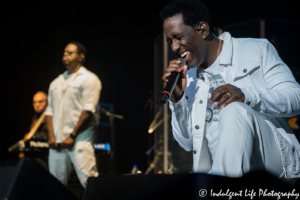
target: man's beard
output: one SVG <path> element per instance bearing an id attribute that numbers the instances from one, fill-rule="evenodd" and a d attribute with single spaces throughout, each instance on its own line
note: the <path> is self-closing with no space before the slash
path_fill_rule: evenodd
<path id="1" fill-rule="evenodd" d="M 67 67 L 70 63 L 69 64 L 67 60 L 67 64 L 66 61 L 62 61 L 62 65 L 65 67 Z"/>
<path id="2" fill-rule="evenodd" d="M 41 116 L 45 109 L 43 110 L 41 110 L 37 112 L 36 110 L 35 112 L 38 117 Z"/>

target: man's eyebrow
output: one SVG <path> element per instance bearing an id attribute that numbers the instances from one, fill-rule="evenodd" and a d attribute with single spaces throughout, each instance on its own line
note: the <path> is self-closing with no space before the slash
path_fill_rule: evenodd
<path id="1" fill-rule="evenodd" d="M 175 34 L 174 33 L 174 37 L 178 37 L 184 34 L 183 33 L 183 32 Z"/>
<path id="2" fill-rule="evenodd" d="M 177 33 L 172 36 L 176 38 L 177 38 L 183 35 L 183 32 L 179 33 Z M 166 35 L 166 40 L 167 42 L 173 39 L 170 38 L 172 37 L 167 36 Z"/>

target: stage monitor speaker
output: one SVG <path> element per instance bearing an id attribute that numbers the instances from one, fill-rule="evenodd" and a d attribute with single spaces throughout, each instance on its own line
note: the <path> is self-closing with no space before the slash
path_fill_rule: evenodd
<path id="1" fill-rule="evenodd" d="M 265 192 L 267 189 L 267 193 L 274 191 L 275 192 L 292 192 L 294 188 L 299 188 L 299 184 L 295 185 L 292 185 L 279 179 L 264 171 L 256 171 L 245 175 L 241 178 L 231 178 L 200 173 L 184 174 L 161 174 L 139 175 L 101 175 L 97 177 L 89 177 L 86 192 L 86 199 L 91 200 L 114 200 L 118 199 L 127 200 L 139 199 L 143 200 L 174 199 L 212 199 L 233 199 L 238 196 L 232 196 L 232 198 L 228 196 L 230 192 L 239 193 L 236 195 L 243 195 L 238 198 L 241 199 L 253 199 L 249 196 L 254 193 L 256 193 L 256 199 L 259 195 L 259 192 Z M 293 193 L 300 193 L 299 189 Z"/>
<path id="2" fill-rule="evenodd" d="M 79 200 L 79 198 L 53 176 L 45 169 L 33 158 L 24 157 L 18 160 L 0 160 L 0 199 L 3 200 Z"/>

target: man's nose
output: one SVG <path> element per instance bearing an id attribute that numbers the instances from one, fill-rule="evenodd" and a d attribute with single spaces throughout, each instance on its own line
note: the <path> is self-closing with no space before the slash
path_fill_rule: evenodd
<path id="1" fill-rule="evenodd" d="M 176 42 L 178 41 L 174 40 L 171 45 L 171 48 L 173 52 L 177 53 L 178 49 L 179 51 L 180 45 Z"/>

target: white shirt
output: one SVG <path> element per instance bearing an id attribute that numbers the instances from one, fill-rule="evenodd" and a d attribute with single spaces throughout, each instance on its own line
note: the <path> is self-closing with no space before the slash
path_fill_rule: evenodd
<path id="1" fill-rule="evenodd" d="M 82 66 L 78 71 L 69 75 L 66 70 L 63 74 L 58 76 L 55 80 L 51 82 L 49 89 L 48 102 L 48 106 L 46 110 L 46 115 L 52 116 L 54 137 L 55 137 L 57 143 L 61 143 L 64 139 L 70 135 L 78 121 L 81 114 L 83 110 L 90 111 L 95 114 L 97 103 L 98 103 L 101 89 L 101 83 L 98 77 L 93 73 L 88 70 Z"/>
<path id="2" fill-rule="evenodd" d="M 212 103 L 214 104 L 210 104 L 211 97 L 215 89 L 221 86 L 226 84 L 220 74 L 218 70 L 219 66 L 219 63 L 221 55 L 219 55 L 212 65 L 209 68 L 205 69 L 201 72 L 200 71 L 199 77 L 201 77 L 203 82 L 201 86 L 203 90 L 204 90 L 208 91 L 207 102 L 206 114 L 205 119 L 206 123 L 205 124 L 205 130 L 204 137 L 207 139 L 208 143 L 208 147 L 212 155 L 212 158 L 214 158 L 214 155 L 217 148 L 218 143 L 218 139 L 219 117 L 219 113 L 223 107 L 222 105 L 220 109 L 216 109 L 218 102 Z"/>
<path id="3" fill-rule="evenodd" d="M 289 134 L 287 129 L 283 125 L 283 117 L 288 117 L 300 114 L 300 87 L 290 70 L 280 58 L 277 52 L 271 43 L 267 39 L 233 38 L 227 31 L 218 38 L 225 40 L 220 57 L 218 70 L 225 82 L 240 88 L 245 95 L 245 102 L 256 111 L 261 114 L 265 121 L 268 121 L 272 129 L 281 134 L 283 138 L 293 145 L 297 154 L 291 155 L 286 155 L 290 152 L 281 152 L 283 157 L 291 158 L 300 154 L 300 147 L 298 142 L 293 134 Z M 197 171 L 203 139 L 204 139 L 206 110 L 207 106 L 207 99 L 210 94 L 203 80 L 196 76 L 197 69 L 193 68 L 187 71 L 187 87 L 181 100 L 176 103 L 170 102 L 169 105 L 172 112 L 172 121 L 173 135 L 181 147 L 188 151 L 193 150 L 193 161 L 194 171 Z"/>

